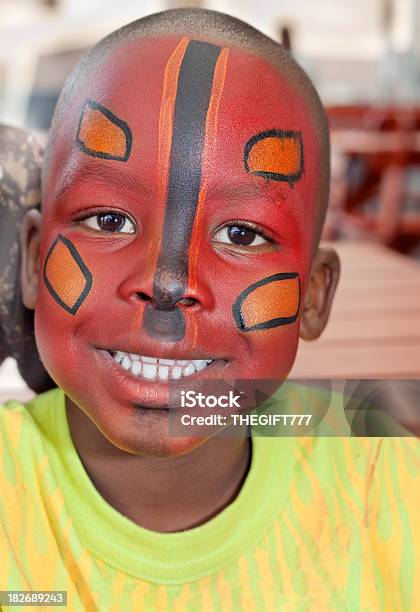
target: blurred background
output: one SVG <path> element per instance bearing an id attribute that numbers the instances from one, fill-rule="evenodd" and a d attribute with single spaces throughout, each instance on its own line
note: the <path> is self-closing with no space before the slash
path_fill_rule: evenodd
<path id="1" fill-rule="evenodd" d="M 306 377 L 420 378 L 420 152 L 420 1 L 416 0 L 245 0 L 207 0 L 197 1 L 153 0 L 0 0 L 0 122 L 33 130 L 41 141 L 45 139 L 56 100 L 65 78 L 86 50 L 105 35 L 130 21 L 160 10 L 185 6 L 197 6 L 222 11 L 238 17 L 287 46 L 312 79 L 328 112 L 331 129 L 332 153 L 332 179 L 330 209 L 324 234 L 325 240 L 334 242 L 342 260 L 343 274 L 330 325 L 322 338 L 314 343 L 302 343 L 293 374 Z M 0 370 L 0 396 L 22 388 L 12 360 L 8 360 Z"/>

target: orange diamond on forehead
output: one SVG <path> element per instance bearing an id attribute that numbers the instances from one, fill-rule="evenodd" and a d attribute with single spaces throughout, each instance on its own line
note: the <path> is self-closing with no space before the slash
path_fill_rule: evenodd
<path id="1" fill-rule="evenodd" d="M 80 149 L 89 155 L 100 158 L 118 161 L 127 161 L 131 151 L 132 138 L 131 131 L 127 123 L 118 118 L 109 110 L 93 100 L 87 100 L 82 111 L 76 142 Z"/>
<path id="2" fill-rule="evenodd" d="M 258 134 L 249 140 L 245 147 L 244 158 L 245 167 L 248 173 L 259 175 L 271 180 L 286 181 L 291 183 L 299 179 L 303 171 L 303 146 L 300 132 L 273 130 Z"/>

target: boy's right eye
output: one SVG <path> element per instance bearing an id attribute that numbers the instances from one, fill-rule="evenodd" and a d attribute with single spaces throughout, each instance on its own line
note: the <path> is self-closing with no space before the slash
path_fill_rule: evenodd
<path id="1" fill-rule="evenodd" d="M 111 212 L 105 212 L 87 217 L 80 221 L 81 224 L 94 230 L 103 232 L 114 233 L 126 233 L 130 234 L 135 233 L 135 224 L 127 216 L 121 213 Z"/>

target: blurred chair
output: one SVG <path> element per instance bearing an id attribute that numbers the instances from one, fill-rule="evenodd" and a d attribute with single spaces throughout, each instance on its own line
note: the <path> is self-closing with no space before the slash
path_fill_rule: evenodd
<path id="1" fill-rule="evenodd" d="M 331 208 L 325 232 L 327 238 L 347 237 L 372 239 L 406 253 L 420 243 L 420 108 L 398 107 L 343 107 L 327 108 L 331 127 L 332 168 Z M 413 190 L 410 186 L 410 179 L 413 175 L 417 179 Z"/>

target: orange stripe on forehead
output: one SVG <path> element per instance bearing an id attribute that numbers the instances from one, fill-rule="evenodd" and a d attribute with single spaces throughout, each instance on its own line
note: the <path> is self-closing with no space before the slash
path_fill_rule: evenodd
<path id="1" fill-rule="evenodd" d="M 189 288 L 195 292 L 197 285 L 197 270 L 200 246 L 203 230 L 204 205 L 208 189 L 209 176 L 211 171 L 211 167 L 215 159 L 216 143 L 218 124 L 218 115 L 225 82 L 228 62 L 229 52 L 229 48 L 223 48 L 216 64 L 209 107 L 206 119 L 206 127 L 203 157 L 203 168 L 202 181 L 192 233 L 189 252 Z"/>
<path id="2" fill-rule="evenodd" d="M 262 132 L 249 140 L 245 147 L 244 158 L 245 167 L 247 171 L 252 174 L 256 174 L 272 180 L 293 182 L 300 178 L 303 171 L 303 146 L 300 132 L 273 130 Z"/>
<path id="3" fill-rule="evenodd" d="M 157 182 L 159 189 L 160 199 L 165 203 L 169 171 L 170 153 L 172 140 L 174 112 L 180 67 L 188 44 L 188 38 L 184 37 L 178 44 L 169 59 L 165 67 L 162 96 L 159 120 L 159 146 L 158 151 Z"/>
<path id="4" fill-rule="evenodd" d="M 155 269 L 160 249 L 162 237 L 161 231 L 167 195 L 173 127 L 174 112 L 180 68 L 189 40 L 186 36 L 180 40 L 165 66 L 159 120 L 159 129 L 158 158 L 156 172 L 157 196 L 162 217 L 161 222 L 155 224 L 155 231 L 149 243 L 147 260 L 148 276 Z"/>
<path id="5" fill-rule="evenodd" d="M 233 312 L 237 325 L 241 331 L 251 331 L 268 329 L 282 325 L 293 323 L 297 319 L 300 303 L 300 281 L 297 273 L 280 273 L 261 280 L 247 288 L 234 303 Z"/>
<path id="6" fill-rule="evenodd" d="M 131 130 L 126 123 L 117 117 L 110 111 L 98 103 L 92 100 L 87 100 L 82 111 L 76 142 L 79 148 L 84 152 L 91 156 L 109 160 L 122 161 L 127 161 L 131 152 L 132 140 Z"/>

